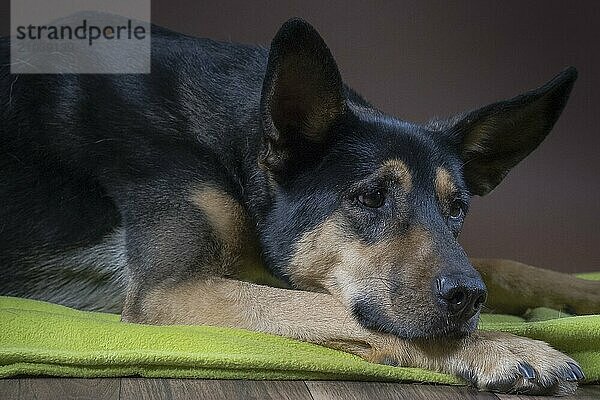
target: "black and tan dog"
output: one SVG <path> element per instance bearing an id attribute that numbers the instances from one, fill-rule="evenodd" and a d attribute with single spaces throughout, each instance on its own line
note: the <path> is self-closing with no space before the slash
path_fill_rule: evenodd
<path id="1" fill-rule="evenodd" d="M 577 74 L 569 68 L 541 88 L 457 117 L 420 126 L 382 114 L 343 83 L 331 53 L 315 30 L 302 20 L 290 20 L 278 31 L 270 49 L 198 39 L 153 27 L 151 75 L 10 75 L 7 39 L 0 45 L 0 293 L 51 301 L 83 309 L 121 311 L 125 321 L 153 324 L 205 324 L 236 327 L 286 336 L 352 352 L 370 361 L 427 368 L 460 375 L 480 389 L 517 392 L 571 394 L 584 375 L 576 362 L 541 342 L 502 333 L 474 331 L 488 287 L 491 310 L 518 313 L 539 304 L 584 313 L 600 311 L 599 285 L 508 261 L 469 260 L 457 241 L 471 195 L 485 195 L 499 183 L 508 171 L 540 144 L 562 112 Z"/>

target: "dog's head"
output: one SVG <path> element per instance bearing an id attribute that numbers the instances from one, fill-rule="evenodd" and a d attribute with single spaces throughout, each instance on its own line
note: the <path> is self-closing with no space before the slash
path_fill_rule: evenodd
<path id="1" fill-rule="evenodd" d="M 284 24 L 272 42 L 261 102 L 261 115 L 264 134 L 263 148 L 259 161 L 270 177 L 275 201 L 262 234 L 267 259 L 276 271 L 295 288 L 332 293 L 339 298 L 365 327 L 410 338 L 468 334 L 475 328 L 486 291 L 480 276 L 472 266 L 457 240 L 472 195 L 484 195 L 498 185 L 508 171 L 538 146 L 557 120 L 566 102 L 576 76 L 575 69 L 568 69 L 540 88 L 509 100 L 493 104 L 444 121 L 437 121 L 421 126 L 384 115 L 344 85 L 333 57 L 318 33 L 304 21 L 292 20 Z"/>

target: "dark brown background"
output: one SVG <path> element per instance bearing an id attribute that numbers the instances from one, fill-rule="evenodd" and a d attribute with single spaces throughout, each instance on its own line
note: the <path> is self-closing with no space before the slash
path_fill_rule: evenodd
<path id="1" fill-rule="evenodd" d="M 515 169 L 495 191 L 483 199 L 475 198 L 461 240 L 471 255 L 510 258 L 536 265 L 566 271 L 600 270 L 600 231 L 597 226 L 600 209 L 599 159 L 600 141 L 600 2 L 596 1 L 404 1 L 375 2 L 363 1 L 231 1 L 166 0 L 153 2 L 153 22 L 189 34 L 233 41 L 268 44 L 280 24 L 291 16 L 301 16 L 316 26 L 334 53 L 346 82 L 383 110 L 407 120 L 424 121 L 434 115 L 444 116 L 512 96 L 541 84 L 568 65 L 579 68 L 580 76 L 566 110 L 552 133 L 539 149 Z M 2 18 L 1 33 L 8 34 L 8 9 L 6 0 L 2 0 Z"/>

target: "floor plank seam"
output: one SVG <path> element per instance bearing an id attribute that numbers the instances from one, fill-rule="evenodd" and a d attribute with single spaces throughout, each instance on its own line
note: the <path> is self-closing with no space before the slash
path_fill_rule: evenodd
<path id="1" fill-rule="evenodd" d="M 119 385 L 118 396 L 118 400 L 121 400 L 122 392 L 122 382 L 123 378 L 121 378 L 123 377 L 119 378 Z"/>
<path id="2" fill-rule="evenodd" d="M 306 381 L 302 381 L 304 386 L 307 390 L 309 394 L 311 399 L 314 400 L 315 400 L 313 394 L 310 389 Z"/>

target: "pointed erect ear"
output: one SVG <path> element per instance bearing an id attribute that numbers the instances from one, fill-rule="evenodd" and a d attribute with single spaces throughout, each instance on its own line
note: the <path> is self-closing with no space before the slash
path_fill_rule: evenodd
<path id="1" fill-rule="evenodd" d="M 329 139 L 330 129 L 344 112 L 345 106 L 343 84 L 336 64 L 327 46 L 313 27 L 301 19 L 293 19 L 286 22 L 279 30 L 272 42 L 262 91 L 261 108 L 264 147 L 260 162 L 273 172 L 281 172 L 299 167 L 299 163 L 317 157 Z"/>
<path id="2" fill-rule="evenodd" d="M 498 185 L 510 170 L 537 147 L 548 134 L 559 117 L 566 103 L 577 76 L 577 70 L 572 67 L 565 70 L 543 86 L 509 100 L 496 103 L 454 118 L 449 127 L 451 141 L 458 148 L 464 163 L 464 174 L 468 187 L 472 194 L 485 195 Z"/>

